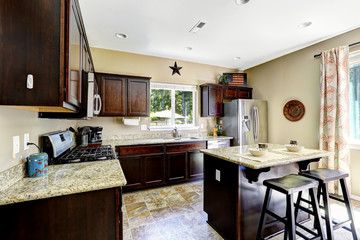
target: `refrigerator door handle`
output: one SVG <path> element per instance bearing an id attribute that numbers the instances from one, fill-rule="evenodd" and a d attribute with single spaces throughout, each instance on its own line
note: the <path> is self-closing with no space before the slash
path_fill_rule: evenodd
<path id="1" fill-rule="evenodd" d="M 257 143 L 259 139 L 259 111 L 257 106 L 254 106 L 253 109 L 253 117 L 254 115 L 253 122 L 254 120 L 253 126 L 254 124 L 253 131 L 254 139 L 255 143 Z"/>

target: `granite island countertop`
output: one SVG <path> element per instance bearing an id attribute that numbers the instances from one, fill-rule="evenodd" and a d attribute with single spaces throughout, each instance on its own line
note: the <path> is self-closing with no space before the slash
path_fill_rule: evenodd
<path id="1" fill-rule="evenodd" d="M 286 149 L 284 145 L 276 144 L 272 144 L 268 143 L 268 153 L 261 157 L 254 157 L 249 153 L 248 149 L 256 147 L 256 145 L 250 145 L 229 147 L 225 148 L 213 149 L 204 149 L 199 151 L 202 153 L 244 166 L 250 168 L 254 169 L 258 169 L 277 166 L 306 160 L 318 158 L 327 157 L 332 155 L 335 153 L 331 152 L 317 149 L 313 149 L 305 148 L 299 152 L 290 152 Z"/>
<path id="2" fill-rule="evenodd" d="M 23 178 L 8 188 L 0 192 L 0 205 L 4 205 L 14 203 L 60 196 L 97 190 L 122 186 L 127 183 L 121 167 L 118 160 L 103 160 L 105 161 L 88 162 L 57 165 L 50 165 L 48 168 L 48 175 L 36 178 Z"/>
<path id="3" fill-rule="evenodd" d="M 175 139 L 177 138 L 165 138 L 145 139 L 135 139 L 131 140 L 127 139 L 107 140 L 103 140 L 102 143 L 104 145 L 111 145 L 112 147 L 119 146 L 125 146 L 155 144 L 175 143 L 192 142 L 201 141 L 218 140 L 233 139 L 233 137 L 227 136 L 207 136 L 205 137 L 182 137 Z"/>

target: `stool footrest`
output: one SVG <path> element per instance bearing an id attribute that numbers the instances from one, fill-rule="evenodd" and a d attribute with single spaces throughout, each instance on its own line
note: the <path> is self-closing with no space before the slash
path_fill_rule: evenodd
<path id="1" fill-rule="evenodd" d="M 312 204 L 311 201 L 307 200 L 308 199 L 301 198 L 300 200 L 311 205 Z"/>
<path id="2" fill-rule="evenodd" d="M 315 236 L 318 236 L 318 234 L 310 229 L 298 223 L 296 223 L 296 227 L 297 226 L 311 234 Z"/>
<path id="3" fill-rule="evenodd" d="M 352 221 L 350 219 L 342 222 L 337 223 L 339 222 L 334 221 L 332 222 L 336 225 L 333 226 L 333 230 L 337 230 L 337 229 L 345 227 L 344 225 Z"/>
<path id="4" fill-rule="evenodd" d="M 266 210 L 265 212 L 274 218 L 283 223 L 286 224 L 286 220 L 285 219 L 287 218 L 283 217 L 285 218 L 282 218 L 273 212 L 267 209 Z"/>
<path id="5" fill-rule="evenodd" d="M 345 204 L 346 202 L 342 199 L 338 197 L 334 196 L 333 196 L 329 194 L 329 198 L 336 200 Z"/>
<path id="6" fill-rule="evenodd" d="M 317 236 L 310 238 L 305 235 L 302 233 L 298 231 L 296 231 L 297 235 L 298 235 L 304 239 L 307 240 L 318 240 L 322 239 L 321 236 Z"/>
<path id="7" fill-rule="evenodd" d="M 314 212 L 310 210 L 309 209 L 297 204 L 294 204 L 297 208 L 309 214 L 314 215 Z"/>

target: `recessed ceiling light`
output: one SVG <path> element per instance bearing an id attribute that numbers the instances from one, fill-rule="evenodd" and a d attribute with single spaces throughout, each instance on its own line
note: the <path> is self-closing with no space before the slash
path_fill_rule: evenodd
<path id="1" fill-rule="evenodd" d="M 236 60 L 240 60 L 242 58 L 240 57 L 235 57 L 232 59 Z"/>
<path id="2" fill-rule="evenodd" d="M 185 47 L 186 52 L 187 51 L 191 51 L 192 49 L 192 47 Z"/>
<path id="3" fill-rule="evenodd" d="M 116 33 L 115 36 L 119 38 L 123 39 L 127 38 L 127 35 L 122 33 Z"/>
<path id="4" fill-rule="evenodd" d="M 310 22 L 304 22 L 298 25 L 298 28 L 304 28 L 308 27 L 313 23 L 309 21 Z"/>
<path id="5" fill-rule="evenodd" d="M 240 5 L 241 4 L 245 4 L 249 2 L 249 0 L 235 0 L 236 4 Z"/>

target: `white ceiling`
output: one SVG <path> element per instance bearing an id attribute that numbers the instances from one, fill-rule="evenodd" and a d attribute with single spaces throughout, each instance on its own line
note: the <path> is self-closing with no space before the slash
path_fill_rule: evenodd
<path id="1" fill-rule="evenodd" d="M 249 4 L 237 5 L 234 0 L 79 0 L 90 46 L 128 52 L 169 58 L 176 60 L 182 60 L 244 70 L 305 47 L 348 31 L 360 26 L 360 0 L 250 0 Z M 190 33 L 189 30 L 200 20 L 206 21 L 206 25 L 197 33 Z M 310 27 L 301 29 L 296 26 L 307 21 L 313 22 Z M 115 38 L 115 33 L 125 33 L 128 37 L 124 39 Z M 192 47 L 192 51 L 185 50 L 186 47 Z M 234 61 L 234 57 L 242 58 Z"/>

